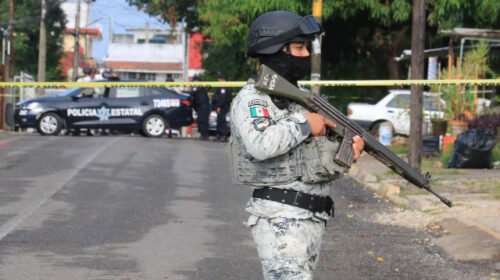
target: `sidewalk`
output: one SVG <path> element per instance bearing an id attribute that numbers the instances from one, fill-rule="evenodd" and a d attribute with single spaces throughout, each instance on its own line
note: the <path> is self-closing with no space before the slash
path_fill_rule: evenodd
<path id="1" fill-rule="evenodd" d="M 349 175 L 379 196 L 390 200 L 398 206 L 398 210 L 392 214 L 377 214 L 375 218 L 381 223 L 397 225 L 421 229 L 443 231 L 446 235 L 433 241 L 458 261 L 476 261 L 489 260 L 500 261 L 500 169 L 449 169 L 438 167 L 432 168 L 431 188 L 454 202 L 454 206 L 450 209 L 433 196 L 409 183 L 386 167 L 371 156 L 365 153 L 351 169 Z"/>

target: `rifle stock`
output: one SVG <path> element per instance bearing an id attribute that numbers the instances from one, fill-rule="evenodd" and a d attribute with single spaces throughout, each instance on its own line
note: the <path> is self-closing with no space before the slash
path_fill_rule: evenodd
<path id="1" fill-rule="evenodd" d="M 337 125 L 334 130 L 335 136 L 341 138 L 341 144 L 334 158 L 335 162 L 345 167 L 350 167 L 353 161 L 352 140 L 353 136 L 358 135 L 362 137 L 365 143 L 365 150 L 371 155 L 402 177 L 416 186 L 425 189 L 437 197 L 447 206 L 452 207 L 452 202 L 446 198 L 433 191 L 430 186 L 430 174 L 423 175 L 374 138 L 371 134 L 366 131 L 353 121 L 349 120 L 346 116 L 324 99 L 310 91 L 302 90 L 287 81 L 265 65 L 261 65 L 256 81 L 255 88 L 271 95 L 288 98 L 304 106 L 309 110 L 320 114 L 332 120 Z"/>

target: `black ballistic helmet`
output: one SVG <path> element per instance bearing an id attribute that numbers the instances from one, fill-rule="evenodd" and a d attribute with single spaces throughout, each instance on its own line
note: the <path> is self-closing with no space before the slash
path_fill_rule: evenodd
<path id="1" fill-rule="evenodd" d="M 277 52 L 285 44 L 291 42 L 312 41 L 314 37 L 322 32 L 322 29 L 311 15 L 303 17 L 291 12 L 283 11 L 272 11 L 261 15 L 251 24 L 247 40 L 247 52 L 250 57 L 255 57 L 261 54 L 272 54 Z"/>

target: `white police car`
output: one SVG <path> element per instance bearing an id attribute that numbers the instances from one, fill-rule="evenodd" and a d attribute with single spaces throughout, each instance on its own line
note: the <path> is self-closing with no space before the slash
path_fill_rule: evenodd
<path id="1" fill-rule="evenodd" d="M 62 129 L 79 129 L 83 128 L 90 129 L 100 128 L 121 131 L 137 131 L 148 137 L 162 137 L 168 127 L 174 129 L 189 125 L 193 122 L 190 95 L 176 92 L 165 88 L 131 87 L 125 87 L 109 88 L 99 87 L 97 88 L 73 88 L 58 96 L 29 99 L 16 104 L 14 115 L 15 127 L 23 129 L 31 127 L 36 129 L 41 135 L 58 135 Z"/>

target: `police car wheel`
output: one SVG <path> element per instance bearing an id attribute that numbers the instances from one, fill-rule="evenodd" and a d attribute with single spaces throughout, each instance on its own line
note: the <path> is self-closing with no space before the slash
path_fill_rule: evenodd
<path id="1" fill-rule="evenodd" d="M 164 118 L 158 115 L 149 115 L 143 122 L 142 131 L 149 137 L 162 137 L 167 127 L 167 124 Z"/>
<path id="2" fill-rule="evenodd" d="M 46 113 L 40 117 L 37 127 L 38 132 L 42 135 L 58 135 L 62 128 L 62 120 L 57 114 L 51 113 Z"/>

